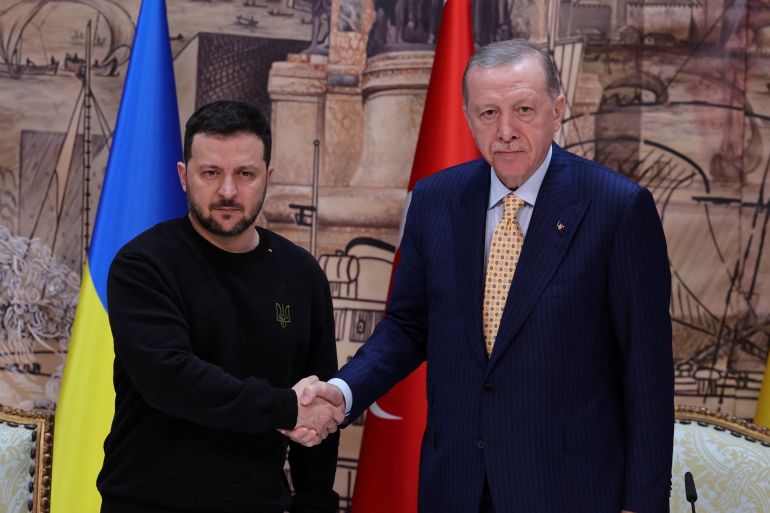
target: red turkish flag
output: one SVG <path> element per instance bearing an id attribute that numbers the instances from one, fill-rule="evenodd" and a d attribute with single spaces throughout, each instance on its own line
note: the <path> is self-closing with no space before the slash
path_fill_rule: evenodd
<path id="1" fill-rule="evenodd" d="M 426 423 L 425 365 L 424 364 L 373 405 L 367 414 L 353 498 L 353 511 L 357 513 L 416 513 L 420 446 Z M 445 168 L 473 159 L 479 156 L 462 110 L 462 76 L 466 64 L 474 51 L 470 0 L 447 0 L 444 6 L 438 40 L 409 184 L 404 219 L 408 208 L 412 190 L 417 181 Z M 397 252 L 393 270 L 398 266 L 399 256 Z"/>

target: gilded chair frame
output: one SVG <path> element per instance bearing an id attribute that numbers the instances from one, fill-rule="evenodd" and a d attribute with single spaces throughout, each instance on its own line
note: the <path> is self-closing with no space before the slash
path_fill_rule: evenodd
<path id="1" fill-rule="evenodd" d="M 33 432 L 34 448 L 34 454 L 30 456 L 34 461 L 34 468 L 30 469 L 32 474 L 33 490 L 31 490 L 32 500 L 30 513 L 50 513 L 51 478 L 53 443 L 53 414 L 47 411 L 31 410 L 23 410 L 0 405 L 0 422 L 13 427 L 23 426 Z"/>
<path id="2" fill-rule="evenodd" d="M 701 425 L 711 425 L 714 429 L 721 430 L 725 430 L 733 434 L 753 441 L 757 441 L 763 445 L 770 447 L 770 429 L 746 421 L 722 412 L 717 412 L 701 407 L 697 407 L 682 405 L 677 405 L 675 409 L 675 420 L 681 422 L 695 422 Z"/>

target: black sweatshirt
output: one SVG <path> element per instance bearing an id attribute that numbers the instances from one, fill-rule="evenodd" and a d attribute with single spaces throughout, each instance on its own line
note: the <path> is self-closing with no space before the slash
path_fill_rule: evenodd
<path id="1" fill-rule="evenodd" d="M 199 236 L 186 217 L 162 223 L 136 237 L 120 250 L 111 267 L 108 280 L 108 312 L 115 345 L 114 381 L 116 400 L 112 429 L 105 442 L 105 462 L 96 484 L 103 497 L 103 512 L 184 511 L 250 513 L 272 513 L 287 510 L 298 513 L 336 511 L 338 499 L 333 489 L 338 441 L 336 433 L 314 449 L 290 443 L 275 428 L 293 428 L 297 419 L 297 398 L 290 386 L 311 373 L 327 380 L 337 369 L 332 303 L 326 278 L 312 255 L 277 234 L 258 228 L 260 243 L 255 250 L 241 254 L 222 251 Z M 292 501 L 283 471 L 287 446 L 296 495 Z"/>

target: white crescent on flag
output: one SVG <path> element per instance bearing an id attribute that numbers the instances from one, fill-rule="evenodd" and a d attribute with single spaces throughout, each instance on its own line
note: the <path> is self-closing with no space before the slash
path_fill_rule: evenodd
<path id="1" fill-rule="evenodd" d="M 387 420 L 402 420 L 402 417 L 397 416 L 387 412 L 378 405 L 376 401 L 368 408 L 374 416 Z M 405 205 L 401 221 L 397 242 L 397 247 L 399 246 L 403 236 L 404 227 L 408 210 L 413 192 L 408 191 L 406 198 Z"/>
<path id="2" fill-rule="evenodd" d="M 387 420 L 402 420 L 402 417 L 397 416 L 389 413 L 384 410 L 375 402 L 369 408 L 372 414 L 380 418 Z"/>
<path id="3" fill-rule="evenodd" d="M 406 220 L 407 215 L 411 200 L 412 195 L 412 191 L 408 191 L 406 198 L 402 217 L 400 223 L 399 231 L 397 240 L 396 245 L 397 248 L 400 247 L 400 243 L 402 239 Z"/>

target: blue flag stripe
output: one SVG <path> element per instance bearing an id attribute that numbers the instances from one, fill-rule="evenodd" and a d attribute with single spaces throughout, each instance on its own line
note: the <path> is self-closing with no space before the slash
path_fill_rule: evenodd
<path id="1" fill-rule="evenodd" d="M 102 189 L 88 261 L 95 289 L 103 305 L 107 308 L 106 285 L 109 267 L 118 250 L 136 235 L 160 222 L 186 213 L 186 201 L 176 173 L 176 163 L 182 159 L 177 101 L 165 5 L 162 0 L 146 0 L 142 3 L 121 101 L 113 142 Z"/>

